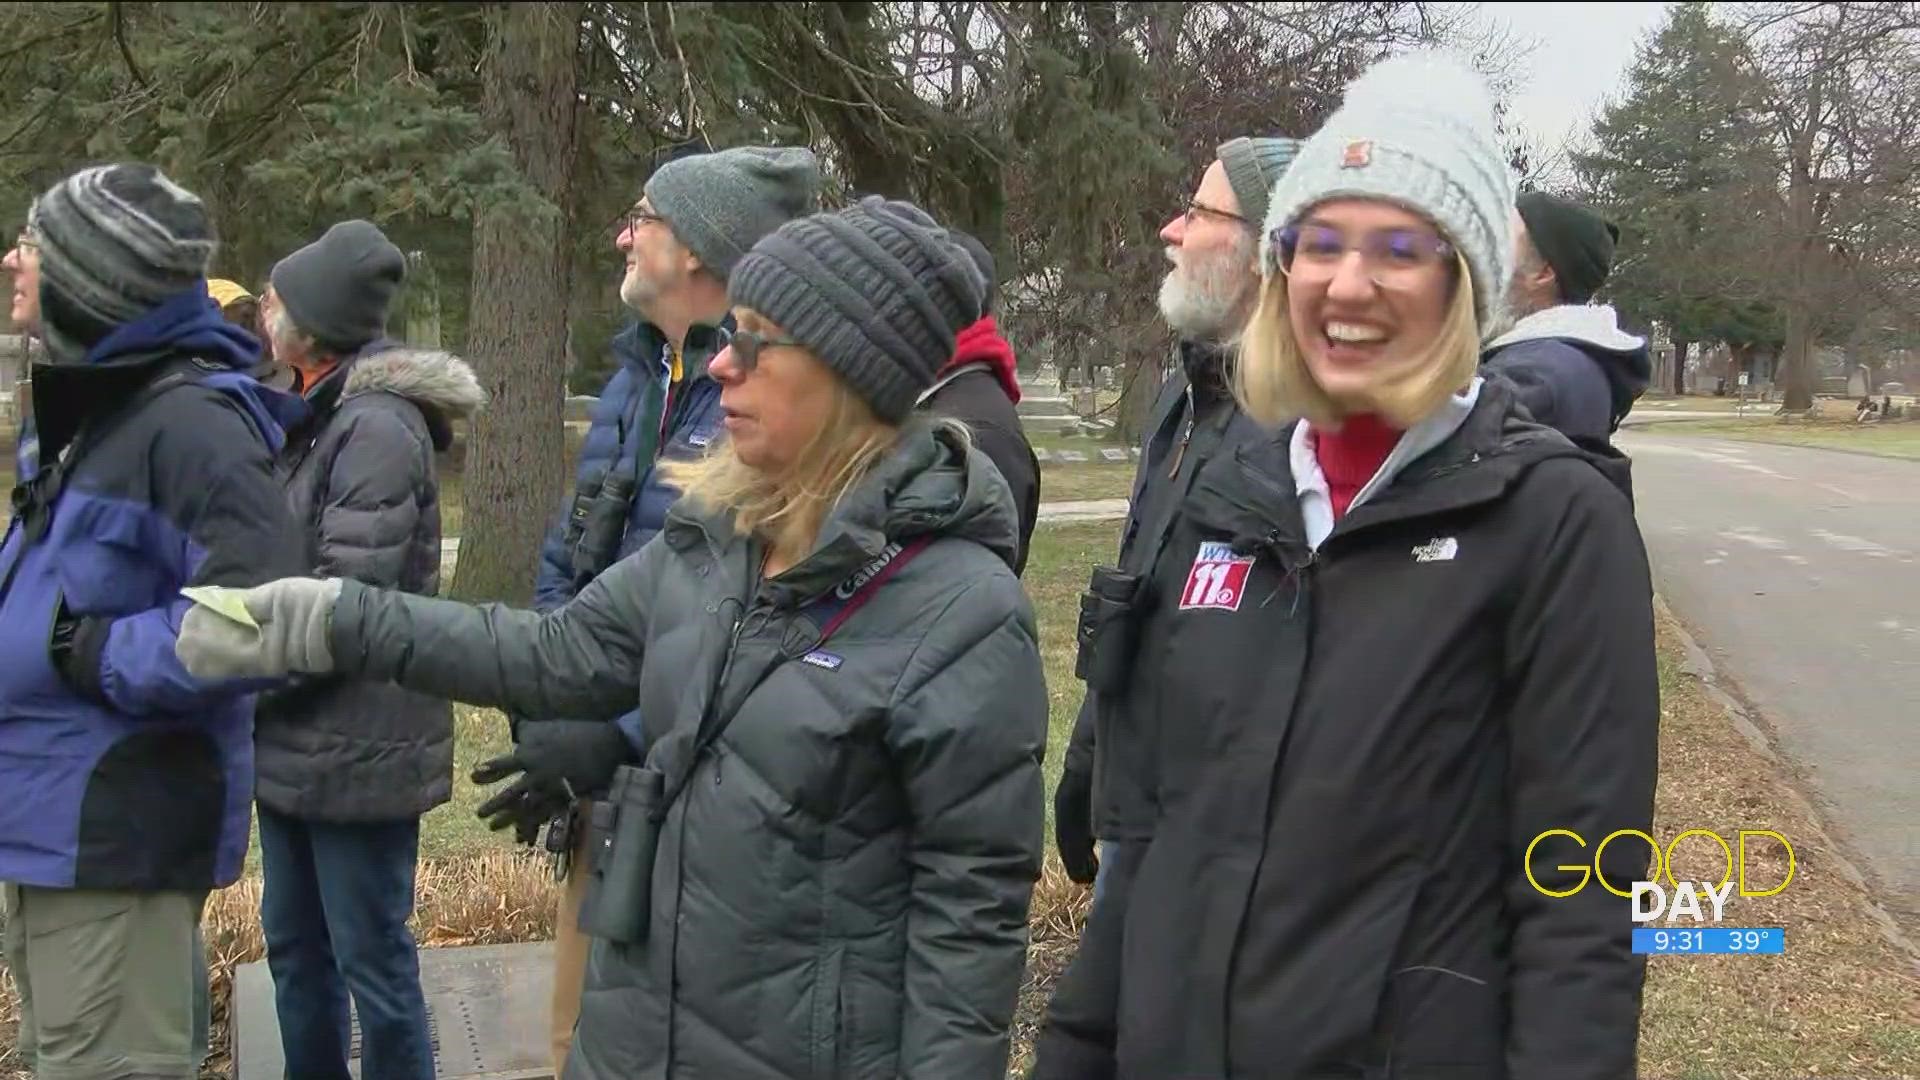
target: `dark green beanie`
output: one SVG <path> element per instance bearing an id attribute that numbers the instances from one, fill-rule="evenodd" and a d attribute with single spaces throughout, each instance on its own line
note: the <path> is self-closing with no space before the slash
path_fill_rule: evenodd
<path id="1" fill-rule="evenodd" d="M 1529 192 L 1518 197 L 1516 205 L 1534 247 L 1554 271 L 1563 303 L 1586 304 L 1605 282 L 1610 274 L 1619 228 L 1584 206 L 1541 192 Z"/>

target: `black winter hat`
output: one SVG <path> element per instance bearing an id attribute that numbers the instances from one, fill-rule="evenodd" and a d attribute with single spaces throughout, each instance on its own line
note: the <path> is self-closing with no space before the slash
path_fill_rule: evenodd
<path id="1" fill-rule="evenodd" d="M 1529 192 L 1518 197 L 1515 203 L 1535 249 L 1554 271 L 1563 303 L 1586 304 L 1605 282 L 1610 273 L 1619 233 L 1618 227 L 1584 206 L 1541 192 Z"/>
<path id="2" fill-rule="evenodd" d="M 341 353 L 353 353 L 385 333 L 389 310 L 406 272 L 405 256 L 375 225 L 364 220 L 352 220 L 333 225 L 321 238 L 281 260 L 271 272 L 271 284 L 277 298 L 300 330 L 311 335 L 320 346 Z"/>

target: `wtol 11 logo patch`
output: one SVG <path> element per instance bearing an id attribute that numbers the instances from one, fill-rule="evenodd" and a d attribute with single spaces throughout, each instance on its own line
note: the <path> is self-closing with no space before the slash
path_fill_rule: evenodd
<path id="1" fill-rule="evenodd" d="M 1782 834 L 1769 830 L 1738 830 L 1738 859 L 1731 844 L 1713 830 L 1689 829 L 1679 834 L 1663 848 L 1650 834 L 1637 830 L 1620 830 L 1606 836 L 1593 850 L 1591 863 L 1560 864 L 1555 869 L 1580 875 L 1579 884 L 1565 889 L 1548 889 L 1533 875 L 1533 850 L 1552 838 L 1563 837 L 1583 850 L 1587 841 L 1571 829 L 1552 829 L 1535 836 L 1527 851 L 1526 872 L 1530 884 L 1545 896 L 1561 898 L 1578 895 L 1592 880 L 1631 903 L 1633 953 L 1652 955 L 1725 954 L 1782 954 L 1785 946 L 1784 927 L 1723 927 L 1726 905 L 1736 890 L 1741 898 L 1779 895 L 1793 878 L 1796 864 L 1792 846 Z M 1721 847 L 1725 857 L 1725 877 L 1717 884 L 1676 879 L 1672 871 L 1674 850 L 1688 837 L 1709 837 Z M 1634 881 L 1628 891 L 1622 891 L 1606 879 L 1600 866 L 1607 845 L 1623 838 L 1644 841 L 1653 852 L 1649 879 Z M 1786 875 L 1779 883 L 1766 890 L 1748 888 L 1748 838 L 1767 837 L 1779 842 L 1787 856 Z M 1665 916 L 1667 926 L 1637 925 L 1657 922 Z"/>

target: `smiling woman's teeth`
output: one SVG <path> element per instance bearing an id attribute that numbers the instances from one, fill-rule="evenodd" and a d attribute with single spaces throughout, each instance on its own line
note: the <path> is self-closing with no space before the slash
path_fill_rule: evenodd
<path id="1" fill-rule="evenodd" d="M 1385 333 L 1375 328 L 1335 322 L 1326 324 L 1325 332 L 1328 338 L 1338 342 L 1361 343 L 1382 340 L 1386 337 Z"/>

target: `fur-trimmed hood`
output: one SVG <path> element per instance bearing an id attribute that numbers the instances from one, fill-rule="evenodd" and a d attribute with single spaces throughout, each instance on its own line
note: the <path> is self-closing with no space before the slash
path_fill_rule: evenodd
<path id="1" fill-rule="evenodd" d="M 452 420 L 472 415 L 486 405 L 487 395 L 469 364 L 453 354 L 442 350 L 398 346 L 360 355 L 352 361 L 341 395 L 342 402 L 367 393 L 388 393 L 404 398 L 419 408 L 429 428 L 436 449 L 444 450 L 452 444 Z"/>
<path id="2" fill-rule="evenodd" d="M 389 392 L 408 399 L 419 405 L 432 407 L 451 419 L 470 415 L 486 405 L 487 395 L 470 366 L 457 356 L 445 351 L 401 346 L 358 357 L 353 363 L 343 392 L 345 398 L 368 392 Z"/>

